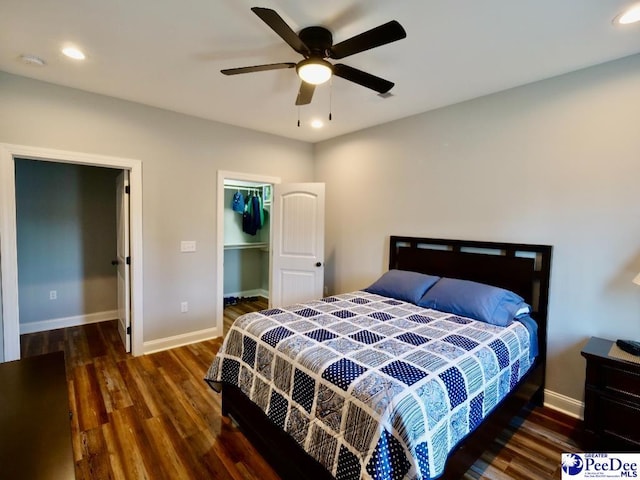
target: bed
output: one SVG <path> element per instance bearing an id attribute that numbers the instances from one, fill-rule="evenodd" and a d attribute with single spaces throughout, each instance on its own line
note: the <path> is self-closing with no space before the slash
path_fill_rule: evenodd
<path id="1" fill-rule="evenodd" d="M 523 326 L 528 322 L 513 321 L 501 327 L 418 304 L 419 300 L 392 297 L 368 290 L 337 295 L 298 305 L 245 315 L 236 321 L 205 378 L 214 389 L 222 389 L 222 408 L 284 479 L 411 478 L 458 478 L 475 460 L 490 441 L 521 408 L 531 402 L 542 404 L 546 353 L 546 329 L 551 255 L 551 246 L 391 236 L 389 252 L 389 274 L 435 276 L 423 297 L 444 283 L 440 278 L 469 280 L 507 289 L 532 307 L 529 315 L 535 319 L 538 329 Z"/>

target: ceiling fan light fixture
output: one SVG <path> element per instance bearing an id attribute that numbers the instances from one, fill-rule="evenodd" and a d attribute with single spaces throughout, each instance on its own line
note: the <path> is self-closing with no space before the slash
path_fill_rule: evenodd
<path id="1" fill-rule="evenodd" d="M 308 58 L 298 63 L 296 67 L 296 71 L 301 80 L 309 84 L 318 85 L 324 83 L 330 79 L 333 73 L 333 69 L 331 63 L 319 58 Z"/>

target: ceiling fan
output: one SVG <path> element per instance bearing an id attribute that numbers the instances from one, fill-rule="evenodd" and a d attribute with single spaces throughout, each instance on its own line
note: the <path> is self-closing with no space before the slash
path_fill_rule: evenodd
<path id="1" fill-rule="evenodd" d="M 371 89 L 381 94 L 386 93 L 393 87 L 394 83 L 355 68 L 342 64 L 332 64 L 325 59 L 339 59 L 405 38 L 407 34 L 401 24 L 394 20 L 367 31 L 334 45 L 332 35 L 328 29 L 318 26 L 305 27 L 297 35 L 280 16 L 277 12 L 268 8 L 254 7 L 250 9 L 259 17 L 304 59 L 297 63 L 289 62 L 242 67 L 220 70 L 224 75 L 232 75 L 279 69 L 295 68 L 301 82 L 295 105 L 305 105 L 311 102 L 316 85 L 326 82 L 334 75 Z"/>

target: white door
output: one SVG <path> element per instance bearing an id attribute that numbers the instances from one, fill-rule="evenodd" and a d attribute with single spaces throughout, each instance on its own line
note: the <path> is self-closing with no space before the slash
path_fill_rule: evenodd
<path id="1" fill-rule="evenodd" d="M 118 314 L 118 330 L 126 351 L 131 352 L 130 299 L 130 284 L 129 280 L 130 268 L 129 223 L 129 174 L 128 170 L 123 170 L 118 176 L 116 180 L 117 250 L 117 257 L 114 263 L 117 263 L 117 292 Z"/>
<path id="2" fill-rule="evenodd" d="M 274 184 L 272 207 L 272 253 L 270 299 L 270 307 L 278 307 L 323 297 L 324 278 L 324 215 L 325 185 L 321 183 L 302 183 L 298 184 Z"/>

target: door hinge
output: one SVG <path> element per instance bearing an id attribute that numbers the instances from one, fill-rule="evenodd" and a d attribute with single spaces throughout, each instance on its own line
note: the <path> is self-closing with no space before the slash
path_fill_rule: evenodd
<path id="1" fill-rule="evenodd" d="M 128 256 L 126 258 L 126 264 L 129 265 L 131 264 L 131 258 L 132 257 Z"/>
<path id="2" fill-rule="evenodd" d="M 128 326 L 126 330 L 127 335 L 130 335 L 131 333 L 131 326 Z"/>
<path id="3" fill-rule="evenodd" d="M 130 186 L 128 185 L 126 186 L 125 187 L 125 192 L 126 194 L 130 194 Z"/>

